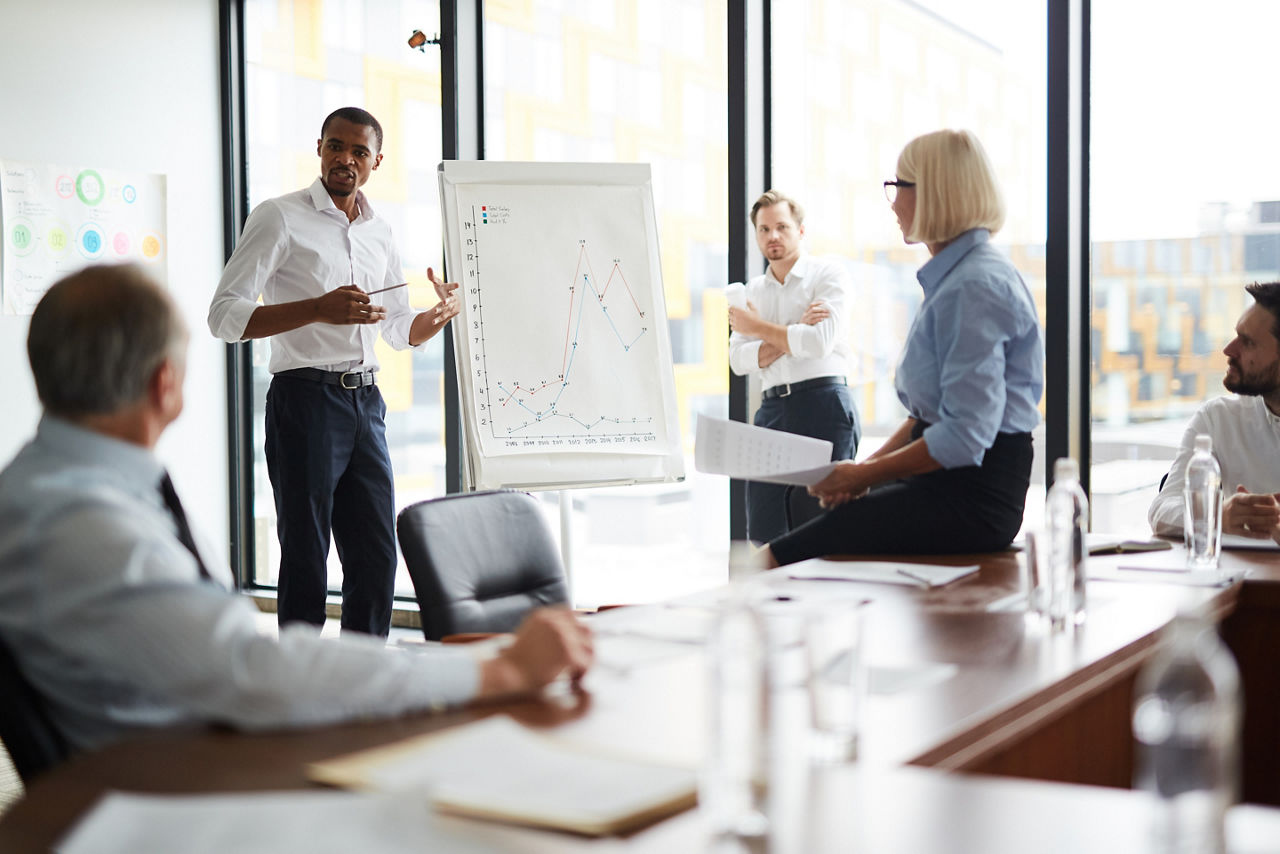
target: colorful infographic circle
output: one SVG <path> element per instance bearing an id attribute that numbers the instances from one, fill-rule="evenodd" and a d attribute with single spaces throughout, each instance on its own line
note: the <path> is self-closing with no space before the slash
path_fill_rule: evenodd
<path id="1" fill-rule="evenodd" d="M 156 234 L 148 234 L 143 237 L 141 244 L 141 249 L 143 257 L 149 261 L 156 260 L 160 255 L 163 249 L 161 239 Z"/>
<path id="2" fill-rule="evenodd" d="M 75 180 L 69 175 L 60 175 L 55 181 L 55 191 L 60 198 L 69 199 L 75 194 Z"/>
<path id="3" fill-rule="evenodd" d="M 129 204 L 133 204 L 137 198 L 137 190 L 132 184 L 126 184 L 122 189 L 122 199 Z"/>
<path id="4" fill-rule="evenodd" d="M 79 252 L 85 257 L 91 260 L 95 260 L 101 257 L 105 251 L 106 243 L 105 234 L 97 224 L 90 223 L 81 227 L 78 233 L 76 242 Z"/>
<path id="5" fill-rule="evenodd" d="M 112 242 L 112 246 L 115 253 L 120 256 L 127 255 L 131 245 L 131 241 L 128 234 L 124 232 L 117 232 L 114 236 Z"/>
<path id="6" fill-rule="evenodd" d="M 75 181 L 76 192 L 81 201 L 86 205 L 95 206 L 102 202 L 106 193 L 106 186 L 100 174 L 93 170 L 86 169 L 79 173 Z"/>
<path id="7" fill-rule="evenodd" d="M 69 236 L 67 228 L 60 222 L 49 227 L 46 233 L 46 244 L 50 251 L 59 254 L 66 251 L 69 245 Z"/>
<path id="8" fill-rule="evenodd" d="M 36 243 L 34 231 L 30 223 L 20 218 L 10 227 L 8 235 L 9 239 L 9 244 L 17 255 L 24 256 L 33 251 Z"/>

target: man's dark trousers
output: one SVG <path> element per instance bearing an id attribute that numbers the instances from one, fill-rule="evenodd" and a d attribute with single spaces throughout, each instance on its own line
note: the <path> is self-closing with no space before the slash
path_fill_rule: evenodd
<path id="1" fill-rule="evenodd" d="M 274 491 L 281 556 L 278 597 L 278 619 L 281 626 L 289 622 L 324 623 L 330 534 L 336 544 L 343 569 L 341 628 L 385 637 L 389 630 L 397 557 L 394 527 L 395 512 L 393 478 L 385 435 L 385 405 L 376 384 L 353 389 L 279 374 L 273 378 L 266 400 L 265 447 L 268 470 Z"/>
<path id="2" fill-rule="evenodd" d="M 845 384 L 795 391 L 788 395 L 763 400 L 753 419 L 754 425 L 826 440 L 833 442 L 832 461 L 850 459 L 855 455 L 860 436 L 860 425 L 850 390 Z M 750 481 L 747 485 L 748 537 L 752 542 L 765 543 L 787 532 L 785 520 L 786 486 Z"/>

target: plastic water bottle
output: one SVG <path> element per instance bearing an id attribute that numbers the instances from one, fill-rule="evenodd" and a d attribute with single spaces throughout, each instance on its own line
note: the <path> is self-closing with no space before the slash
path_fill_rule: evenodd
<path id="1" fill-rule="evenodd" d="M 1055 461 L 1054 482 L 1046 497 L 1046 513 L 1048 536 L 1048 610 L 1051 622 L 1055 627 L 1083 623 L 1086 611 L 1086 569 L 1087 551 L 1085 535 L 1088 518 L 1088 501 L 1079 482 L 1078 464 L 1072 458 L 1062 458 Z"/>
<path id="2" fill-rule="evenodd" d="M 1240 722 L 1239 675 L 1235 660 L 1212 627 L 1194 617 L 1179 616 L 1167 631 L 1168 644 L 1155 656 L 1138 676 L 1132 727 L 1136 741 L 1135 788 L 1151 792 L 1156 801 L 1152 829 L 1153 851 L 1162 854 L 1220 854 L 1225 850 L 1224 829 L 1225 811 L 1237 798 L 1239 775 L 1239 736 Z"/>
<path id="3" fill-rule="evenodd" d="M 1195 449 L 1187 468 L 1184 485 L 1184 535 L 1188 566 L 1193 569 L 1214 569 L 1218 568 L 1221 549 L 1222 512 L 1223 499 L 1220 468 L 1212 452 L 1212 438 L 1201 433 L 1195 437 Z"/>
<path id="4" fill-rule="evenodd" d="M 767 640 L 763 620 L 740 585 L 735 585 L 717 611 L 709 637 L 708 752 L 700 780 L 699 802 L 707 809 L 716 834 L 734 837 L 762 837 L 768 832 L 766 779 L 769 742 L 770 690 L 767 675 Z"/>

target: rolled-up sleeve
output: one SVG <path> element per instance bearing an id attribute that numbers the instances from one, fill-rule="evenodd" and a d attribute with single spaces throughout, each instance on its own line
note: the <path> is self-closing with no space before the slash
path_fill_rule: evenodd
<path id="1" fill-rule="evenodd" d="M 380 325 L 380 331 L 384 341 L 395 350 L 411 349 L 410 336 L 412 324 L 418 313 L 409 303 L 408 292 L 410 288 L 397 288 L 376 296 L 387 311 L 387 316 Z M 389 240 L 387 246 L 387 261 L 382 287 L 387 288 L 405 282 L 400 257 L 394 242 Z"/>
<path id="2" fill-rule="evenodd" d="M 249 216 L 237 245 L 223 272 L 208 313 L 208 326 L 213 335 L 230 343 L 241 341 L 250 318 L 257 308 L 266 283 L 282 262 L 287 252 L 287 231 L 282 212 L 269 200 L 258 206 Z"/>
<path id="3" fill-rule="evenodd" d="M 1194 451 L 1195 437 L 1199 434 L 1212 434 L 1205 412 L 1201 409 L 1195 413 L 1184 432 L 1178 452 L 1159 492 L 1149 508 L 1148 520 L 1153 532 L 1158 535 L 1178 535 L 1184 531 L 1184 488 L 1186 471 Z"/>
<path id="4" fill-rule="evenodd" d="M 934 305 L 931 311 L 939 364 L 941 393 L 938 420 L 923 432 L 931 456 L 946 469 L 979 464 L 998 433 L 1006 403 L 1005 353 L 1016 318 L 985 291 L 967 295 L 963 288 L 947 293 L 949 298 Z"/>
<path id="5" fill-rule="evenodd" d="M 729 347 L 729 356 L 730 368 L 735 375 L 743 376 L 759 370 L 759 351 L 763 342 L 759 339 L 749 338 L 735 332 L 730 334 Z"/>
<path id="6" fill-rule="evenodd" d="M 846 303 L 849 280 L 848 274 L 843 268 L 831 266 L 814 286 L 813 301 L 825 303 L 830 316 L 816 324 L 795 323 L 788 326 L 787 331 L 788 345 L 791 355 L 804 359 L 821 359 L 831 354 L 839 340 L 846 334 Z"/>

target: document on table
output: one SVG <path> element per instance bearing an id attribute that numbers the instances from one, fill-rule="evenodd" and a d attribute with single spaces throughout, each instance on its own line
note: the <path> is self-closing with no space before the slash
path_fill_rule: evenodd
<path id="1" fill-rule="evenodd" d="M 842 561 L 814 558 L 789 565 L 784 568 L 790 578 L 802 580 L 828 580 L 878 582 L 930 588 L 942 586 L 979 571 L 979 565 L 957 566 L 875 561 Z"/>
<path id="2" fill-rule="evenodd" d="M 53 849 L 64 854 L 129 854 L 148 851 L 181 851 L 190 854 L 220 854 L 224 852 L 273 854 L 282 851 L 377 851 L 392 854 L 433 851 L 481 854 L 499 850 L 438 827 L 427 800 L 417 793 L 406 795 L 364 794 L 345 792 L 307 792 L 198 795 L 147 795 L 109 791 Z"/>
<path id="3" fill-rule="evenodd" d="M 1221 546 L 1225 549 L 1280 550 L 1280 544 L 1269 538 L 1258 539 L 1239 535 L 1223 534 L 1221 538 Z"/>
<path id="4" fill-rule="evenodd" d="M 671 645 L 701 645 L 706 641 L 714 621 L 715 606 L 703 607 L 685 607 L 665 602 L 612 609 L 590 616 L 586 621 L 597 635 L 604 637 L 626 637 L 660 642 Z"/>
<path id="5" fill-rule="evenodd" d="M 1192 570 L 1183 565 L 1166 564 L 1134 565 L 1115 566 L 1109 563 L 1089 562 L 1087 572 L 1089 580 L 1136 582 L 1150 582 L 1174 584 L 1188 586 L 1225 587 L 1243 578 L 1248 574 L 1248 570 L 1235 570 L 1225 576 L 1216 570 Z"/>
<path id="6" fill-rule="evenodd" d="M 385 792 L 421 791 L 441 811 L 528 825 L 555 828 L 595 836 L 627 832 L 692 806 L 696 802 L 697 770 L 667 766 L 604 755 L 567 745 L 524 727 L 506 715 L 499 715 L 382 747 L 310 765 L 310 778 L 331 785 Z"/>
<path id="7" fill-rule="evenodd" d="M 695 442 L 695 468 L 701 472 L 726 475 L 733 478 L 790 485 L 812 485 L 826 477 L 836 465 L 830 460 L 833 446 L 831 442 L 699 414 Z"/>

